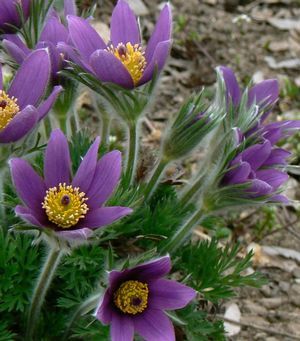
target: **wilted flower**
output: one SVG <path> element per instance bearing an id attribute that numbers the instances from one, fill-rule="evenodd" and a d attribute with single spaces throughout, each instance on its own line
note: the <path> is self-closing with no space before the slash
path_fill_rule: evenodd
<path id="1" fill-rule="evenodd" d="M 196 296 L 196 292 L 191 288 L 172 280 L 162 279 L 171 271 L 171 262 L 169 256 L 165 256 L 156 260 L 128 269 L 121 271 L 114 270 L 109 273 L 109 287 L 106 291 L 100 304 L 96 311 L 96 317 L 104 324 L 110 324 L 111 341 L 133 341 L 135 331 L 147 341 L 175 341 L 175 336 L 174 329 L 170 320 L 163 311 L 168 310 L 180 309 L 186 306 Z"/>
<path id="2" fill-rule="evenodd" d="M 253 145 L 247 148 L 236 156 L 230 163 L 228 168 L 229 168 L 222 181 L 222 185 L 249 184 L 249 188 L 245 189 L 245 196 L 251 198 L 266 196 L 270 201 L 288 202 L 288 199 L 282 195 L 278 195 L 278 191 L 283 184 L 288 180 L 288 176 L 285 172 L 281 170 L 287 163 L 287 159 L 291 154 L 284 149 L 272 147 L 271 141 L 266 140 L 262 143 Z"/>
<path id="3" fill-rule="evenodd" d="M 25 20 L 28 18 L 30 10 L 30 6 L 31 0 L 1 0 L 0 3 L 0 31 L 7 32 L 13 31 L 13 27 L 11 25 L 18 27 L 20 26 L 22 22 L 18 8 L 19 5 L 23 13 L 24 19 Z"/>
<path id="4" fill-rule="evenodd" d="M 37 123 L 48 113 L 62 89 L 60 86 L 55 87 L 46 101 L 39 103 L 46 90 L 48 84 L 50 72 L 50 61 L 48 52 L 44 49 L 40 49 L 35 51 L 27 57 L 16 74 L 7 92 L 3 88 L 2 69 L 0 64 L 0 143 L 8 143 L 17 141 L 23 137 L 36 126 Z"/>
<path id="5" fill-rule="evenodd" d="M 11 159 L 10 164 L 12 176 L 17 192 L 26 206 L 17 206 L 15 210 L 16 214 L 29 223 L 42 229 L 47 227 L 55 231 L 57 236 L 68 239 L 85 239 L 92 234 L 92 230 L 109 224 L 132 212 L 131 208 L 123 207 L 103 207 L 104 202 L 110 197 L 118 182 L 121 172 L 121 154 L 118 150 L 110 152 L 97 161 L 100 138 L 96 139 L 83 159 L 73 179 L 71 179 L 71 165 L 68 142 L 66 138 L 58 128 L 52 132 L 45 154 L 44 171 L 44 179 L 41 178 L 25 160 L 17 158 Z"/>
<path id="6" fill-rule="evenodd" d="M 56 77 L 57 72 L 60 71 L 63 66 L 64 58 L 65 57 L 63 52 L 60 48 L 60 43 L 69 43 L 69 34 L 67 29 L 61 21 L 58 14 L 53 10 L 48 16 L 44 27 L 42 31 L 37 44 L 34 49 L 44 48 L 48 48 L 51 60 L 52 71 L 53 77 Z M 28 54 L 32 52 L 17 34 L 5 34 L 3 37 L 3 45 L 10 56 L 19 64 L 21 64 Z M 65 15 L 72 14 L 77 10 L 73 0 L 69 1 L 65 1 Z"/>
<path id="7" fill-rule="evenodd" d="M 79 56 L 73 54 L 72 59 L 97 77 L 103 82 L 109 82 L 114 83 L 126 88 L 132 88 L 143 84 L 152 79 L 156 67 L 158 72 L 162 70 L 169 53 L 171 42 L 171 13 L 169 4 L 165 5 L 161 13 L 153 33 L 149 41 L 146 49 L 142 46 L 140 32 L 138 24 L 134 14 L 127 3 L 123 0 L 119 0 L 112 14 L 111 21 L 111 32 L 110 41 L 107 45 L 90 24 L 84 19 L 74 16 L 68 16 L 69 30 L 71 39 L 73 44 L 76 48 Z"/>

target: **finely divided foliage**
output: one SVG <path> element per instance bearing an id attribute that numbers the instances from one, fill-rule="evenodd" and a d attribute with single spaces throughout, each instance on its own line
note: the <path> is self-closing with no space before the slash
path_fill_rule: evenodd
<path id="1" fill-rule="evenodd" d="M 111 15 L 109 41 L 104 41 L 91 24 L 93 8 L 82 14 L 73 0 L 58 1 L 24 0 L 2 0 L 0 4 L 0 44 L 5 56 L 4 67 L 0 66 L 0 275 L 0 340 L 46 340 L 59 339 L 130 341 L 142 339 L 148 341 L 175 341 L 177 332 L 188 340 L 225 340 L 223 321 L 211 315 L 198 303 L 198 297 L 214 304 L 233 296 L 237 287 L 246 286 L 259 287 L 265 281 L 259 273 L 244 274 L 251 264 L 252 252 L 238 259 L 239 244 L 229 243 L 223 248 L 218 244 L 218 218 L 224 210 L 272 204 L 289 205 L 291 200 L 282 192 L 289 177 L 287 170 L 291 153 L 278 144 L 295 133 L 300 127 L 300 121 L 272 121 L 272 110 L 278 100 L 279 88 L 277 80 L 267 80 L 242 90 L 232 70 L 224 66 L 218 67 L 215 97 L 208 102 L 205 92 L 191 95 L 169 120 L 155 164 L 145 168 L 140 150 L 140 125 L 156 94 L 158 82 L 171 49 L 172 35 L 172 12 L 169 2 L 162 8 L 147 44 L 142 40 L 140 23 L 125 0 L 118 1 Z M 205 158 L 188 182 L 172 180 L 162 182 L 167 166 L 185 158 L 200 147 L 205 148 Z M 97 113 L 102 136 L 97 136 L 98 122 L 94 125 L 90 114 L 75 102 L 83 88 Z M 213 238 L 204 242 L 192 240 L 191 235 L 200 222 Z M 127 138 L 122 140 L 119 131 L 124 131 Z"/>

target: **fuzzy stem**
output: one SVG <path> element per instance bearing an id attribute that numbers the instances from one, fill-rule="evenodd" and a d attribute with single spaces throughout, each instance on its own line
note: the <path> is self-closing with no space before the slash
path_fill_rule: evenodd
<path id="1" fill-rule="evenodd" d="M 48 289 L 51 283 L 55 273 L 57 267 L 60 261 L 62 255 L 62 251 L 53 246 L 50 250 L 43 267 L 34 290 L 28 315 L 26 335 L 25 340 L 29 341 L 34 339 L 34 335 L 35 329 L 37 325 L 37 321 L 40 314 L 41 308 L 45 298 Z"/>
<path id="2" fill-rule="evenodd" d="M 204 218 L 203 212 L 200 208 L 189 220 L 187 220 L 173 236 L 162 248 L 160 251 L 160 254 L 172 253 L 185 242 L 186 239 L 190 234 L 197 223 Z"/>
<path id="3" fill-rule="evenodd" d="M 199 190 L 203 184 L 204 180 L 203 176 L 200 176 L 196 181 L 183 195 L 180 200 L 181 205 L 184 207 L 193 199 L 195 195 Z"/>
<path id="4" fill-rule="evenodd" d="M 163 158 L 161 158 L 156 167 L 145 189 L 144 194 L 144 200 L 146 201 L 150 199 L 155 190 L 158 185 L 160 179 L 165 169 L 169 163 L 169 162 L 167 159 Z"/>
<path id="5" fill-rule="evenodd" d="M 125 176 L 125 184 L 128 186 L 132 185 L 134 179 L 137 161 L 138 147 L 138 128 L 136 123 L 134 122 L 129 122 L 128 126 L 129 126 L 128 136 L 129 140 L 129 150 L 128 154 L 127 161 Z"/>
<path id="6" fill-rule="evenodd" d="M 101 138 L 102 142 L 105 146 L 109 146 L 110 129 L 111 119 L 107 112 L 104 110 L 102 111 L 101 120 Z"/>
<path id="7" fill-rule="evenodd" d="M 70 321 L 67 327 L 62 340 L 67 340 L 69 339 L 69 335 L 76 321 L 82 316 L 86 314 L 97 307 L 97 305 L 100 299 L 100 295 L 99 293 L 90 297 L 85 301 L 81 304 L 72 316 Z"/>

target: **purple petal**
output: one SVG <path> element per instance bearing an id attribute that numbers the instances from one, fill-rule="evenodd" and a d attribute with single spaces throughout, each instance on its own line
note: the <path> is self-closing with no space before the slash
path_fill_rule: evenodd
<path id="1" fill-rule="evenodd" d="M 109 289 L 107 289 L 100 302 L 96 310 L 96 316 L 98 320 L 107 325 L 108 324 L 111 322 L 112 317 L 111 298 L 111 290 Z"/>
<path id="2" fill-rule="evenodd" d="M 46 188 L 45 184 L 43 180 L 32 168 L 27 161 L 18 158 L 14 158 L 9 161 L 11 172 L 12 178 L 18 194 L 21 199 L 25 204 L 29 208 L 35 212 L 42 212 L 42 203 L 46 194 Z"/>
<path id="3" fill-rule="evenodd" d="M 31 53 L 25 60 L 22 64 L 13 80 L 8 92 L 10 96 L 15 96 L 18 100 L 18 104 L 21 109 L 28 105 L 36 106 L 42 96 L 45 92 L 47 87 L 50 75 L 51 68 L 49 55 L 46 50 L 42 49 L 43 50 L 37 50 Z"/>
<path id="4" fill-rule="evenodd" d="M 115 312 L 113 312 L 110 329 L 111 341 L 133 341 L 134 335 L 134 327 L 133 322 L 131 317 L 127 315 L 122 315 Z"/>
<path id="5" fill-rule="evenodd" d="M 3 45 L 6 51 L 14 60 L 17 64 L 22 64 L 25 59 L 26 59 L 26 55 L 17 45 L 12 42 L 7 40 L 3 40 Z"/>
<path id="6" fill-rule="evenodd" d="M 63 91 L 63 88 L 60 86 L 55 86 L 52 91 L 48 98 L 43 102 L 39 105 L 38 109 L 39 115 L 39 120 L 43 119 L 45 117 L 52 107 L 57 99 L 58 95 Z"/>
<path id="7" fill-rule="evenodd" d="M 70 158 L 68 142 L 66 138 L 62 132 L 58 129 L 52 131 L 46 150 L 45 154 L 44 169 L 44 173 L 45 181 L 47 188 L 51 188 L 57 186 L 61 183 L 70 184 L 70 172 L 71 162 Z"/>
<path id="8" fill-rule="evenodd" d="M 53 43 L 55 45 L 59 42 L 67 42 L 69 34 L 67 29 L 66 28 L 55 15 L 50 15 L 46 23 L 42 32 L 39 40 L 42 41 L 49 41 Z"/>
<path id="9" fill-rule="evenodd" d="M 62 68 L 63 62 L 63 58 L 56 46 L 52 42 L 48 41 L 41 41 L 37 44 L 36 48 L 40 48 L 47 49 L 49 53 L 51 64 L 51 73 L 53 78 L 55 79 L 57 76 L 57 72 L 61 70 Z"/>
<path id="10" fill-rule="evenodd" d="M 92 53 L 99 49 L 105 49 L 106 45 L 102 39 L 91 25 L 84 19 L 79 17 L 73 16 L 67 16 L 69 31 L 71 39 L 74 45 L 78 50 L 81 55 L 86 62 L 88 62 L 90 57 Z"/>
<path id="11" fill-rule="evenodd" d="M 64 239 L 74 241 L 84 241 L 88 239 L 93 233 L 93 231 L 87 228 L 84 228 L 80 229 L 72 230 L 60 231 L 56 231 L 57 236 Z"/>
<path id="12" fill-rule="evenodd" d="M 158 43 L 156 47 L 150 62 L 147 65 L 143 75 L 140 81 L 139 80 L 139 85 L 141 85 L 149 81 L 153 76 L 153 74 L 156 67 L 159 73 L 160 72 L 164 66 L 170 51 L 171 43 L 171 41 L 166 41 Z"/>
<path id="13" fill-rule="evenodd" d="M 264 126 L 264 138 L 268 139 L 273 144 L 277 143 L 278 141 L 282 139 L 290 136 L 296 133 L 300 128 L 300 120 L 289 120 L 287 121 L 275 122 Z"/>
<path id="14" fill-rule="evenodd" d="M 99 79 L 103 82 L 107 82 L 114 83 L 129 89 L 133 88 L 134 84 L 131 76 L 125 67 L 119 59 L 115 57 L 112 53 L 106 50 L 96 50 L 92 55 L 90 59 L 90 64 L 94 72 Z"/>
<path id="15" fill-rule="evenodd" d="M 99 228 L 110 224 L 131 213 L 132 213 L 132 209 L 125 207 L 115 206 L 111 206 L 113 207 L 101 207 L 97 209 L 91 210 L 91 211 L 87 213 L 86 217 L 81 221 L 79 223 L 77 226 L 81 227 L 85 227 L 93 229 Z"/>
<path id="16" fill-rule="evenodd" d="M 169 41 L 170 41 L 171 37 L 172 23 L 172 17 L 171 8 L 169 4 L 166 4 L 162 10 L 158 19 L 154 30 L 147 45 L 147 47 L 145 53 L 146 60 L 150 62 L 153 56 L 157 46 L 160 42 Z"/>
<path id="17" fill-rule="evenodd" d="M 251 194 L 252 197 L 264 196 L 271 193 L 273 189 L 272 188 L 270 185 L 263 181 L 258 179 L 255 179 L 251 181 L 251 188 L 246 191 Z"/>
<path id="18" fill-rule="evenodd" d="M 265 170 L 260 170 L 256 172 L 256 174 L 257 178 L 267 183 L 271 186 L 272 186 L 273 190 L 275 190 L 288 180 L 289 176 L 285 173 L 275 169 L 263 169 Z"/>
<path id="19" fill-rule="evenodd" d="M 22 207 L 24 206 L 17 205 L 15 209 L 15 214 L 22 219 L 32 225 L 40 227 L 46 227 L 47 223 L 45 219 L 41 219 L 39 214 L 38 216 L 36 213 L 36 212 L 27 207 Z"/>
<path id="20" fill-rule="evenodd" d="M 286 196 L 282 195 L 276 195 L 272 196 L 269 200 L 270 201 L 277 202 L 285 204 L 289 204 L 290 202 L 288 198 Z"/>
<path id="21" fill-rule="evenodd" d="M 233 106 L 238 106 L 240 102 L 241 96 L 241 92 L 236 78 L 233 72 L 230 68 L 222 66 L 221 65 L 220 70 L 222 72 L 226 87 L 227 94 L 229 102 L 231 99 Z"/>
<path id="22" fill-rule="evenodd" d="M 0 143 L 9 143 L 17 141 L 24 137 L 28 133 L 35 127 L 38 121 L 39 115 L 37 109 L 32 106 L 27 106 L 14 117 L 5 128 L 0 131 Z"/>
<path id="23" fill-rule="evenodd" d="M 23 12 L 25 19 L 29 16 L 31 3 L 32 0 L 21 0 Z"/>
<path id="24" fill-rule="evenodd" d="M 17 34 L 5 34 L 1 37 L 6 40 L 11 42 L 18 46 L 24 53 L 26 55 L 30 54 L 31 51 L 26 45 L 20 38 Z"/>
<path id="25" fill-rule="evenodd" d="M 222 182 L 225 184 L 237 184 L 241 183 L 246 182 L 249 175 L 251 171 L 251 166 L 246 162 L 240 162 L 239 164 L 233 165 L 232 164 L 232 169 L 227 172 L 224 177 Z"/>
<path id="26" fill-rule="evenodd" d="M 140 43 L 140 33 L 138 24 L 135 16 L 133 12 L 129 6 L 128 3 L 123 0 L 119 0 L 112 13 L 110 29 L 111 29 L 111 40 L 115 48 L 120 42 L 125 44 L 129 42 L 133 45 Z"/>
<path id="27" fill-rule="evenodd" d="M 286 160 L 291 154 L 291 153 L 281 148 L 276 148 L 272 150 L 270 155 L 268 159 L 264 162 L 263 166 L 284 165 L 288 162 Z"/>
<path id="28" fill-rule="evenodd" d="M 95 171 L 96 169 L 98 152 L 100 141 L 100 137 L 97 137 L 94 142 L 89 149 L 82 161 L 80 165 L 72 182 L 73 187 L 79 187 L 82 192 L 87 193 L 87 192 L 94 177 Z"/>
<path id="29" fill-rule="evenodd" d="M 89 189 L 86 193 L 88 198 L 87 204 L 89 208 L 97 208 L 103 205 L 103 204 L 110 196 L 116 187 L 120 177 L 121 173 L 121 154 L 119 151 L 115 150 L 104 155 L 98 162 L 96 168 L 94 177 Z"/>
<path id="30" fill-rule="evenodd" d="M 64 0 L 64 15 L 66 18 L 69 14 L 70 15 L 76 16 L 77 14 L 77 7 L 75 1 L 76 0 Z"/>
<path id="31" fill-rule="evenodd" d="M 267 160 L 270 155 L 271 151 L 271 143 L 267 140 L 262 144 L 257 144 L 250 147 L 244 150 L 237 158 L 239 158 L 243 161 L 245 161 L 250 164 L 252 170 L 255 170 L 262 166 L 265 161 Z"/>
<path id="32" fill-rule="evenodd" d="M 259 105 L 260 106 L 267 106 L 271 105 L 276 102 L 279 96 L 279 85 L 277 80 L 275 79 L 270 79 L 259 83 L 255 85 L 249 90 L 248 97 L 248 105 L 250 106 L 254 103 Z"/>
<path id="33" fill-rule="evenodd" d="M 150 295 L 149 300 L 149 308 L 168 310 L 180 309 L 184 307 L 192 300 L 196 297 L 196 291 L 189 287 L 179 283 L 175 281 L 163 279 L 159 279 L 149 284 L 149 291 Z"/>
<path id="34" fill-rule="evenodd" d="M 135 316 L 133 320 L 134 322 L 134 327 L 138 334 L 142 336 L 145 340 L 150 341 L 175 341 L 175 334 L 173 325 L 169 319 L 161 310 L 157 309 L 147 309 L 143 314 L 139 314 Z"/>

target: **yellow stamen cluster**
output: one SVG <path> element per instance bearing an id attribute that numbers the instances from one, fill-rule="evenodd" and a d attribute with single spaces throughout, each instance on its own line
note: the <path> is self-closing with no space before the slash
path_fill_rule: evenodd
<path id="1" fill-rule="evenodd" d="M 79 188 L 75 187 L 75 188 L 70 185 L 62 184 L 60 183 L 58 187 L 54 187 L 47 190 L 42 206 L 45 210 L 49 220 L 57 225 L 62 228 L 68 228 L 73 226 L 77 224 L 79 220 L 85 217 L 85 215 L 88 211 L 88 207 L 85 201 L 89 200 L 85 197 L 85 193 L 81 192 Z"/>
<path id="2" fill-rule="evenodd" d="M 146 67 L 146 61 L 142 47 L 138 44 L 133 45 L 129 42 L 124 45 L 123 43 L 119 43 L 116 48 L 112 45 L 107 48 L 107 50 L 115 55 L 122 63 L 126 68 L 130 74 L 135 85 L 138 83 L 142 76 Z"/>
<path id="3" fill-rule="evenodd" d="M 123 283 L 118 289 L 114 295 L 114 303 L 123 313 L 135 315 L 136 314 L 141 313 L 147 308 L 149 291 L 147 284 L 134 280 L 130 280 Z"/>
<path id="4" fill-rule="evenodd" d="M 17 104 L 17 99 L 8 95 L 2 90 L 0 90 L 0 130 L 4 129 L 8 124 L 20 110 L 18 105 Z"/>

